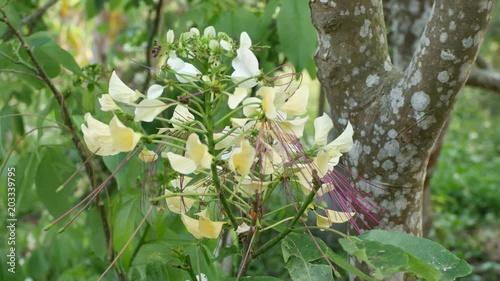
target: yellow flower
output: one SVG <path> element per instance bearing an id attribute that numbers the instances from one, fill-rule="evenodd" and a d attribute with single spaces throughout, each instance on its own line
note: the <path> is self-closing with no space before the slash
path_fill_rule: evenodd
<path id="1" fill-rule="evenodd" d="M 240 147 L 234 148 L 229 159 L 229 165 L 230 169 L 236 172 L 241 175 L 248 175 L 254 162 L 256 152 L 254 147 L 250 143 L 246 138 L 241 143 Z"/>
<path id="2" fill-rule="evenodd" d="M 158 156 L 154 151 L 151 151 L 144 147 L 140 154 L 139 155 L 139 159 L 144 162 L 147 163 L 149 163 L 157 160 Z"/>
<path id="3" fill-rule="evenodd" d="M 93 118 L 90 113 L 85 113 L 85 119 L 87 126 L 84 124 L 80 125 L 84 136 L 84 141 L 89 149 L 97 154 L 102 156 L 115 155 L 121 152 L 126 152 L 134 149 L 141 137 L 141 134 L 135 132 L 131 129 L 122 124 L 116 116 L 113 117 L 109 125 L 107 125 Z"/>
<path id="4" fill-rule="evenodd" d="M 107 112 L 105 111 L 109 111 L 120 110 L 120 107 L 116 104 L 110 94 L 103 94 L 98 100 L 101 106 L 101 110 Z"/>
<path id="5" fill-rule="evenodd" d="M 194 236 L 198 239 L 205 238 L 213 239 L 217 238 L 220 234 L 222 227 L 226 222 L 211 221 L 209 217 L 207 209 L 205 210 L 196 214 L 199 216 L 199 220 L 194 219 L 185 214 L 181 214 L 181 218 L 187 230 Z"/>
<path id="6" fill-rule="evenodd" d="M 182 174 L 189 174 L 195 172 L 199 167 L 206 169 L 210 168 L 213 156 L 208 152 L 208 147 L 200 142 L 198 135 L 193 132 L 188 138 L 186 144 L 186 156 L 182 156 L 171 152 L 167 152 L 166 156 L 170 162 L 173 169 L 178 172 Z"/>
<path id="7" fill-rule="evenodd" d="M 138 92 L 133 90 L 126 85 L 117 75 L 114 70 L 110 79 L 108 91 L 113 100 L 127 104 L 130 104 L 136 101 L 140 96 Z"/>
<path id="8" fill-rule="evenodd" d="M 323 216 L 319 215 L 315 210 L 314 212 L 316 216 L 317 224 L 318 227 L 323 228 L 329 228 L 335 223 L 343 223 L 348 221 L 356 214 L 353 212 L 344 212 L 325 209 L 327 216 Z"/>

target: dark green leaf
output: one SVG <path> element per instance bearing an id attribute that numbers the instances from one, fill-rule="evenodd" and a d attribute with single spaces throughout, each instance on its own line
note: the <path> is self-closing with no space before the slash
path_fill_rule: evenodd
<path id="1" fill-rule="evenodd" d="M 440 245 L 427 239 L 403 233 L 394 232 L 379 230 L 372 230 L 360 236 L 359 238 L 365 240 L 370 240 L 398 247 L 415 257 L 418 261 L 413 261 L 415 266 L 421 267 L 421 262 L 429 264 L 438 270 L 442 275 L 440 280 L 453 280 L 458 277 L 468 276 L 472 270 L 470 266 L 463 260 L 457 257 Z"/>
<path id="2" fill-rule="evenodd" d="M 53 37 L 49 32 L 45 31 L 41 31 L 33 34 L 25 38 L 29 46 L 32 50 L 36 50 L 37 48 L 42 46 L 50 42 L 55 43 L 55 41 Z"/>
<path id="3" fill-rule="evenodd" d="M 277 28 L 281 47 L 284 53 L 290 61 L 296 68 L 296 71 L 300 71 L 310 66 L 313 61 L 313 56 L 317 43 L 317 34 L 311 22 L 310 10 L 308 6 L 308 1 L 285 0 L 277 19 Z"/>
<path id="4" fill-rule="evenodd" d="M 40 48 L 56 62 L 73 73 L 76 74 L 81 74 L 81 70 L 79 66 L 76 62 L 72 55 L 70 53 L 63 49 L 58 45 L 54 43 L 48 43 L 50 44 L 46 44 Z"/>
<path id="5" fill-rule="evenodd" d="M 326 253 L 327 257 L 334 263 L 338 266 L 346 271 L 359 277 L 365 279 L 363 280 L 373 281 L 373 279 L 369 276 L 364 273 L 354 266 L 347 260 L 341 256 L 336 254 L 330 249 L 328 249 Z"/>
<path id="6" fill-rule="evenodd" d="M 333 280 L 332 269 L 328 265 L 320 264 L 312 264 L 307 262 L 303 259 L 294 256 L 287 261 L 285 266 L 288 270 L 293 281 L 315 281 L 319 280 L 326 281 Z"/>
<path id="7" fill-rule="evenodd" d="M 59 63 L 48 53 L 46 51 L 44 48 L 41 47 L 34 50 L 34 55 L 40 64 L 42 68 L 46 73 L 49 78 L 53 78 L 59 75 L 61 70 Z"/>
<path id="8" fill-rule="evenodd" d="M 59 147 L 45 147 L 43 150 L 40 162 L 35 177 L 36 189 L 38 197 L 54 218 L 58 217 L 71 208 L 71 188 L 66 188 L 58 193 L 54 191 L 71 176 L 76 169 L 74 165 L 67 156 L 67 151 Z"/>
<path id="9" fill-rule="evenodd" d="M 137 226 L 139 221 L 143 217 L 139 207 L 139 202 L 140 196 L 132 196 L 125 201 L 119 203 L 117 213 L 113 223 L 113 246 L 117 252 L 121 251 L 125 246 L 127 242 L 133 234 Z M 130 265 L 131 259 L 135 245 L 133 240 L 127 247 L 124 251 L 121 257 L 121 260 L 125 269 L 127 269 Z"/>
<path id="10" fill-rule="evenodd" d="M 242 277 L 238 279 L 236 277 L 228 278 L 223 279 L 223 281 L 234 281 L 238 280 L 249 281 L 282 281 L 282 279 L 277 278 L 269 276 L 251 276 L 246 277 Z"/>
<path id="11" fill-rule="evenodd" d="M 152 281 L 167 281 L 169 280 L 169 276 L 168 272 L 166 268 L 167 266 L 166 262 L 161 259 L 161 258 L 156 257 L 154 258 L 150 258 L 151 262 L 147 263 L 146 266 L 145 270 L 146 278 L 145 280 Z"/>

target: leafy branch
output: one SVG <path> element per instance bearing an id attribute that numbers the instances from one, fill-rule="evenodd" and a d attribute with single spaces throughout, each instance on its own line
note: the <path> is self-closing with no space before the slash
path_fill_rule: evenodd
<path id="1" fill-rule="evenodd" d="M 75 125 L 71 117 L 71 115 L 66 105 L 66 101 L 64 96 L 55 85 L 49 77 L 34 54 L 28 43 L 20 32 L 10 21 L 4 9 L 5 8 L 0 8 L 0 13 L 4 16 L 0 20 L 6 24 L 14 35 L 19 41 L 34 65 L 38 74 L 35 74 L 45 83 L 52 93 L 60 107 L 64 125 L 69 133 L 70 133 L 71 139 L 77 150 L 79 156 L 85 166 L 86 173 L 90 180 L 93 190 L 97 189 L 99 180 L 97 179 L 95 170 L 97 170 L 93 161 L 87 161 L 91 156 L 75 130 Z M 99 213 L 105 236 L 108 252 L 108 259 L 112 262 L 115 258 L 112 245 L 111 230 L 110 226 L 104 206 L 100 202 L 99 197 L 96 197 L 95 205 Z M 125 277 L 119 269 L 115 267 L 116 272 L 120 280 L 125 280 Z"/>

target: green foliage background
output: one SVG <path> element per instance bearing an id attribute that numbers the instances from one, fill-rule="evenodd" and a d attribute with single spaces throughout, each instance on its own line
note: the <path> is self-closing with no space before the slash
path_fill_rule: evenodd
<path id="1" fill-rule="evenodd" d="M 34 70 L 25 52 L 15 40 L 3 41 L 0 46 L 0 133 L 1 186 L 0 217 L 6 218 L 6 167 L 16 167 L 16 196 L 18 272 L 15 276 L 6 274 L 5 231 L 0 232 L 0 280 L 24 280 L 29 277 L 35 280 L 96 280 L 109 264 L 101 222 L 95 208 L 89 208 L 62 234 L 57 234 L 57 227 L 44 232 L 43 227 L 81 200 L 90 191 L 84 172 L 79 173 L 62 193 L 53 192 L 82 164 L 62 123 L 59 107 L 42 81 L 34 77 Z M 47 15 L 31 26 L 23 26 L 21 21 L 46 2 L 32 1 L 12 1 L 4 8 L 13 24 L 28 35 L 27 40 L 43 67 L 65 96 L 74 121 L 79 127 L 86 111 L 105 118 L 106 113 L 100 112 L 97 97 L 106 92 L 108 78 L 113 69 L 121 70 L 123 78 L 140 88 L 146 76 L 145 68 L 136 62 L 145 63 L 147 41 L 152 37 L 161 43 L 164 37 L 150 35 L 156 1 L 108 1 L 102 0 L 60 1 L 47 10 Z M 500 129 L 500 95 L 473 89 L 465 89 L 456 107 L 439 165 L 432 183 L 435 222 L 430 237 L 473 265 L 475 272 L 465 280 L 494 280 L 500 273 L 500 177 L 497 173 L 500 169 Z M 311 26 L 307 1 L 269 0 L 265 6 L 263 1 L 245 1 L 245 6 L 234 0 L 187 0 L 185 5 L 170 1 L 157 34 L 165 34 L 170 27 L 178 34 L 193 26 L 204 27 L 212 25 L 236 38 L 243 31 L 247 31 L 255 43 L 265 47 L 257 55 L 265 71 L 270 71 L 277 65 L 292 63 L 297 71 L 306 70 L 313 78 L 316 72 L 312 56 L 316 47 L 315 31 Z M 185 280 L 184 272 L 164 265 L 179 262 L 168 251 L 181 244 L 193 256 L 198 256 L 203 273 L 219 277 L 222 269 L 212 267 L 208 255 L 216 245 L 210 243 L 200 248 L 182 233 L 183 226 L 180 220 L 161 212 L 154 212 L 150 220 L 156 227 L 142 229 L 138 237 L 150 237 L 146 242 L 136 239 L 120 259 L 120 267 L 129 270 L 130 280 L 146 280 L 146 276 L 167 276 L 172 280 Z M 149 168 L 138 161 L 133 161 L 117 175 L 115 188 L 108 190 L 105 202 L 110 207 L 110 224 L 121 231 L 113 233 L 115 251 L 119 251 L 128 239 L 143 215 L 141 181 L 139 176 Z M 497 4 L 496 12 L 481 54 L 496 68 L 500 70 L 500 12 Z M 288 278 L 279 249 L 273 249 L 276 253 L 254 263 L 251 272 L 263 275 L 273 275 L 283 279 Z M 106 37 L 107 45 L 98 45 L 105 61 L 94 63 L 91 54 L 97 37 Z M 123 155 L 104 159 L 108 168 L 115 167 Z M 295 262 L 303 262 L 303 256 L 293 256 L 287 268 L 293 268 Z M 6 24 L 0 24 L 0 34 L 8 35 Z M 325 265 L 306 263 L 313 268 Z M 110 273 L 105 280 L 114 280 Z"/>

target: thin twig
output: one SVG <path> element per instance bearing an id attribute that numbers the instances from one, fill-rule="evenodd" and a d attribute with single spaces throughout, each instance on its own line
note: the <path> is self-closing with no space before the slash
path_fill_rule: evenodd
<path id="1" fill-rule="evenodd" d="M 155 7 L 155 16 L 152 27 L 151 31 L 148 38 L 146 50 L 146 61 L 145 66 L 150 67 L 151 65 L 151 54 L 152 46 L 154 38 L 157 34 L 159 25 L 160 24 L 160 20 L 163 15 L 162 10 L 164 4 L 164 0 L 158 0 L 158 2 L 156 6 Z M 146 77 L 144 81 L 142 89 L 144 93 L 145 92 L 150 80 L 151 80 L 151 72 L 148 68 L 147 71 Z"/>

